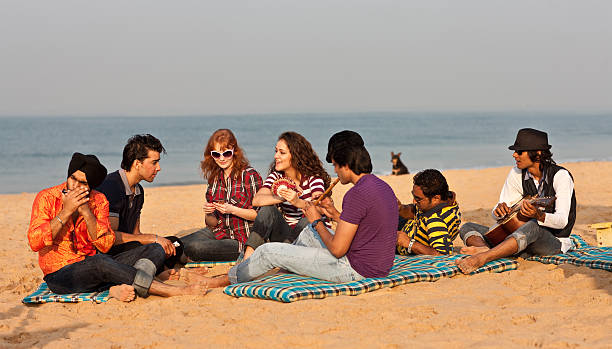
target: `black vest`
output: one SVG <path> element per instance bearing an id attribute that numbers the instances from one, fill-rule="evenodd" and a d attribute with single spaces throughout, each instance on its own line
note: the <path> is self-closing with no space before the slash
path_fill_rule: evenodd
<path id="1" fill-rule="evenodd" d="M 570 211 L 568 217 L 568 223 L 563 229 L 554 229 L 546 227 L 555 237 L 569 237 L 576 219 L 576 205 L 575 190 L 572 193 Z M 544 174 L 547 177 L 540 180 L 545 180 L 541 196 L 556 196 L 556 195 L 553 185 L 553 178 L 558 171 L 562 169 L 567 171 L 566 169 L 560 166 L 553 164 L 546 168 Z M 533 196 L 538 194 L 538 191 L 532 178 L 525 179 L 525 177 L 527 170 L 522 170 L 522 182 L 523 194 Z M 556 205 L 554 202 L 550 207 L 546 208 L 545 212 L 554 214 Z M 573 176 L 568 172 L 573 181 Z"/>

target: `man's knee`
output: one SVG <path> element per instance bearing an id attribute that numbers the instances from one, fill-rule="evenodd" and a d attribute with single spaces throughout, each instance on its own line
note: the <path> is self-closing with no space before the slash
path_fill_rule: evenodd
<path id="1" fill-rule="evenodd" d="M 150 260 L 146 258 L 140 258 L 134 265 L 136 272 L 132 285 L 138 296 L 143 297 L 148 297 L 148 293 L 152 282 L 157 270 L 157 266 Z"/>
<path id="2" fill-rule="evenodd" d="M 472 236 L 477 236 L 481 238 L 483 238 L 482 232 L 484 226 L 471 222 L 467 222 L 462 226 L 461 226 L 459 230 L 459 234 L 463 242 L 466 243 L 467 239 L 471 237 Z"/>

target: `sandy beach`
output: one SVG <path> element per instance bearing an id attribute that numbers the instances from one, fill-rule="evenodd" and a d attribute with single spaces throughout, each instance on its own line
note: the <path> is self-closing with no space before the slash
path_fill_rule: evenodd
<path id="1" fill-rule="evenodd" d="M 345 296 L 283 304 L 279 302 L 226 296 L 220 289 L 211 290 L 206 296 L 185 296 L 170 298 L 151 297 L 126 304 L 115 300 L 100 304 L 86 302 L 75 304 L 50 303 L 37 306 L 26 306 L 21 303 L 22 298 L 37 288 L 43 278 L 35 254 L 28 246 L 26 236 L 34 193 L 0 195 L 0 269 L 0 348 L 26 348 L 37 347 L 60 348 L 98 347 L 107 348 L 292 347 L 430 347 L 447 348 L 478 347 L 611 348 L 612 341 L 612 272 L 567 265 L 548 265 L 520 260 L 518 270 L 503 273 L 460 276 L 431 283 L 418 283 L 389 288 L 353 297 Z M 142 232 L 164 235 L 182 235 L 203 226 L 202 204 L 205 185 L 147 188 L 141 223 Z M 563 163 L 574 176 L 578 209 L 574 231 L 591 244 L 595 244 L 595 231 L 587 226 L 593 223 L 612 221 L 612 162 Z M 452 191 L 456 191 L 464 222 L 472 221 L 491 225 L 490 211 L 496 201 L 510 166 L 478 170 L 450 170 L 444 172 Z M 403 203 L 411 202 L 412 175 L 385 178 Z M 339 208 L 348 186 L 337 185 L 333 197 Z M 217 267 L 211 271 L 220 274 L 224 269 Z M 457 238 L 455 247 L 463 243 Z"/>

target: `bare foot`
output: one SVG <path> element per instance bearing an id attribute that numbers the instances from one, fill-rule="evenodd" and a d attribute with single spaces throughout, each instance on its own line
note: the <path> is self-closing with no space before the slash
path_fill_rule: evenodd
<path id="1" fill-rule="evenodd" d="M 464 274 L 469 274 L 476 270 L 485 264 L 485 260 L 483 254 L 479 254 L 456 260 L 455 263 L 460 269 Z"/>
<path id="2" fill-rule="evenodd" d="M 206 284 L 201 283 L 198 283 L 194 284 L 188 285 L 184 287 L 180 287 L 181 291 L 180 291 L 182 295 L 206 295 L 208 288 Z"/>
<path id="3" fill-rule="evenodd" d="M 125 302 L 129 302 L 134 300 L 136 296 L 134 289 L 131 285 L 123 284 L 122 285 L 118 285 L 110 287 L 109 292 L 111 297 L 112 297 L 121 301 Z"/>
<path id="4" fill-rule="evenodd" d="M 178 275 L 177 279 L 185 282 L 191 284 L 203 283 L 207 283 L 207 281 L 209 278 L 205 276 L 201 273 L 190 269 L 182 268 L 181 268 L 178 274 L 176 275 Z M 195 269 L 199 269 L 201 268 L 197 268 Z"/>
<path id="5" fill-rule="evenodd" d="M 241 262 L 245 261 L 246 260 L 252 255 L 255 250 L 250 246 L 247 246 L 245 249 L 242 261 Z"/>
<path id="6" fill-rule="evenodd" d="M 207 275 L 209 270 L 208 267 L 198 267 L 196 268 L 189 268 L 188 270 L 201 275 Z"/>
<path id="7" fill-rule="evenodd" d="M 490 248 L 486 246 L 465 246 L 460 249 L 460 253 L 464 254 L 473 255 L 484 252 L 488 251 Z"/>
<path id="8" fill-rule="evenodd" d="M 229 278 L 227 274 L 222 274 L 224 275 L 218 275 L 214 277 L 206 278 L 206 282 L 209 287 L 211 288 L 215 288 L 227 286 L 230 284 Z"/>
<path id="9" fill-rule="evenodd" d="M 160 281 L 175 280 L 179 280 L 179 271 L 180 269 L 175 268 L 173 269 L 168 269 L 162 272 L 157 275 L 157 279 L 162 280 Z"/>

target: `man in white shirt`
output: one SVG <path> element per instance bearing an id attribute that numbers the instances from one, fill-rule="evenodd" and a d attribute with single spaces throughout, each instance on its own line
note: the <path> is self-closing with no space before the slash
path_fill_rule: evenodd
<path id="1" fill-rule="evenodd" d="M 472 256 L 455 261 L 462 272 L 468 274 L 490 261 L 509 256 L 518 255 L 525 257 L 536 255 L 549 255 L 567 252 L 572 246 L 569 236 L 576 220 L 576 203 L 573 178 L 567 170 L 554 162 L 546 133 L 535 129 L 526 128 L 519 130 L 514 144 L 508 148 L 514 151 L 513 156 L 517 165 L 511 169 L 500 195 L 499 204 L 492 210 L 493 218 L 498 219 L 510 212 L 510 207 L 526 196 L 555 196 L 557 200 L 543 211 L 525 200 L 521 203 L 520 214 L 531 219 L 497 245 L 493 247 L 484 235 L 489 229 L 485 226 L 469 222 L 462 226 L 459 233 L 466 246 L 460 252 Z"/>

